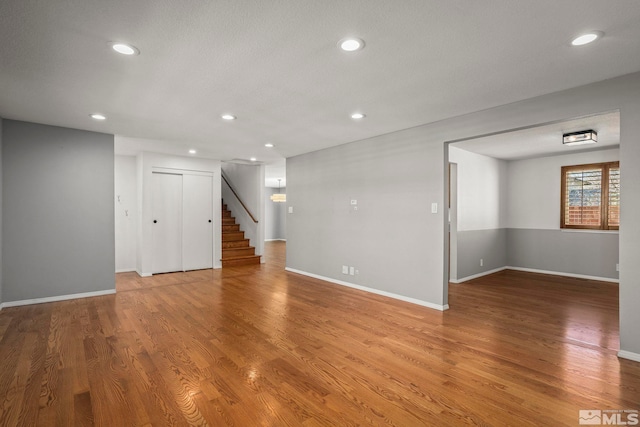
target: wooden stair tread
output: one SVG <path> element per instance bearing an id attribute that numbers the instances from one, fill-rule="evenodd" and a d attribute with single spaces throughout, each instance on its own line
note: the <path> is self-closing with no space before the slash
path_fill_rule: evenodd
<path id="1" fill-rule="evenodd" d="M 224 267 L 238 266 L 257 265 L 261 264 L 261 256 L 257 255 L 256 256 L 244 257 L 236 257 L 224 259 L 225 258 L 221 259 L 222 265 Z"/>
<path id="2" fill-rule="evenodd" d="M 242 259 L 246 259 L 261 258 L 261 256 L 259 255 L 244 255 L 242 256 L 234 256 L 225 258 L 221 258 L 221 261 L 235 260 Z"/>
<path id="3" fill-rule="evenodd" d="M 231 240 L 227 240 L 222 242 L 222 245 L 223 249 L 240 248 L 246 247 L 250 247 L 250 243 L 249 239 L 243 238 L 245 239 Z"/>
<path id="4" fill-rule="evenodd" d="M 227 205 L 222 203 L 222 222 L 221 226 L 222 236 L 222 255 L 221 259 L 223 267 L 228 266 L 233 266 L 252 265 L 259 264 L 261 260 L 261 256 L 255 254 L 255 247 L 251 246 L 249 240 L 244 237 L 244 231 L 240 230 L 240 225 L 236 223 L 236 218 L 232 216 L 232 212 L 227 209 Z"/>
<path id="5" fill-rule="evenodd" d="M 224 257 L 221 259 L 226 259 L 244 257 L 255 256 L 255 248 L 251 247 L 245 247 L 247 248 L 242 248 L 228 249 L 224 251 L 222 255 Z"/>
<path id="6" fill-rule="evenodd" d="M 244 232 L 229 232 L 227 233 L 223 233 L 222 239 L 223 243 L 225 241 L 240 241 L 245 240 L 244 236 Z"/>

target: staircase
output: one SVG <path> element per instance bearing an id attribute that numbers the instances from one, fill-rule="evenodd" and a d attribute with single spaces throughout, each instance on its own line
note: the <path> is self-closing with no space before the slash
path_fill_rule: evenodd
<path id="1" fill-rule="evenodd" d="M 249 245 L 249 239 L 244 238 L 244 231 L 240 231 L 240 225 L 236 223 L 235 219 L 227 208 L 227 204 L 222 204 L 222 267 L 260 264 L 260 256 L 255 254 L 255 248 Z"/>

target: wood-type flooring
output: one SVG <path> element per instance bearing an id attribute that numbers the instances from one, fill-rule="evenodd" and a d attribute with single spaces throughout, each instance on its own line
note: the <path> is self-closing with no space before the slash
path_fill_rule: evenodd
<path id="1" fill-rule="evenodd" d="M 640 410 L 640 363 L 618 358 L 618 290 L 615 284 L 511 271 L 505 271 L 462 284 L 450 284 L 450 310 L 442 312 L 284 271 L 284 242 L 266 244 L 266 264 L 154 276 L 142 279 L 134 273 L 117 274 L 117 293 L 113 295 L 2 309 L 0 316 L 0 425 L 5 426 L 259 426 L 447 426 L 470 425 L 495 426 L 578 426 L 580 410 Z"/>

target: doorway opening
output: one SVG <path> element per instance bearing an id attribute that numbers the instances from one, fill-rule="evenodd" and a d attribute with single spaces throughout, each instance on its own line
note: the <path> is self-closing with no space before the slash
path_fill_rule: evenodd
<path id="1" fill-rule="evenodd" d="M 450 142 L 447 147 L 449 164 L 453 164 L 451 177 L 445 180 L 454 186 L 449 191 L 452 196 L 449 221 L 452 235 L 449 247 L 451 270 L 448 280 L 453 283 L 462 282 L 509 268 L 616 282 L 618 278 L 618 232 L 586 233 L 577 230 L 570 232 L 561 228 L 560 214 L 561 167 L 565 166 L 619 161 L 620 117 L 619 110 L 590 116 L 560 121 Z M 563 134 L 587 128 L 598 131 L 598 144 L 568 147 L 562 143 Z M 601 246 L 602 251 L 593 250 Z"/>

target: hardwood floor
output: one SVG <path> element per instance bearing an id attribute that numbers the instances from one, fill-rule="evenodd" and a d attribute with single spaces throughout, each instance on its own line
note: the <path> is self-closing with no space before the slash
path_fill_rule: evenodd
<path id="1" fill-rule="evenodd" d="M 373 425 L 396 426 L 445 425 L 578 425 L 579 409 L 640 409 L 640 363 L 616 358 L 618 335 L 617 286 L 612 284 L 508 271 L 450 287 L 450 311 L 442 312 L 285 272 L 283 242 L 267 243 L 267 264 L 140 278 L 134 273 L 118 274 L 116 295 L 4 309 L 0 314 L 0 424 L 4 426 L 128 425 L 295 426 Z"/>

